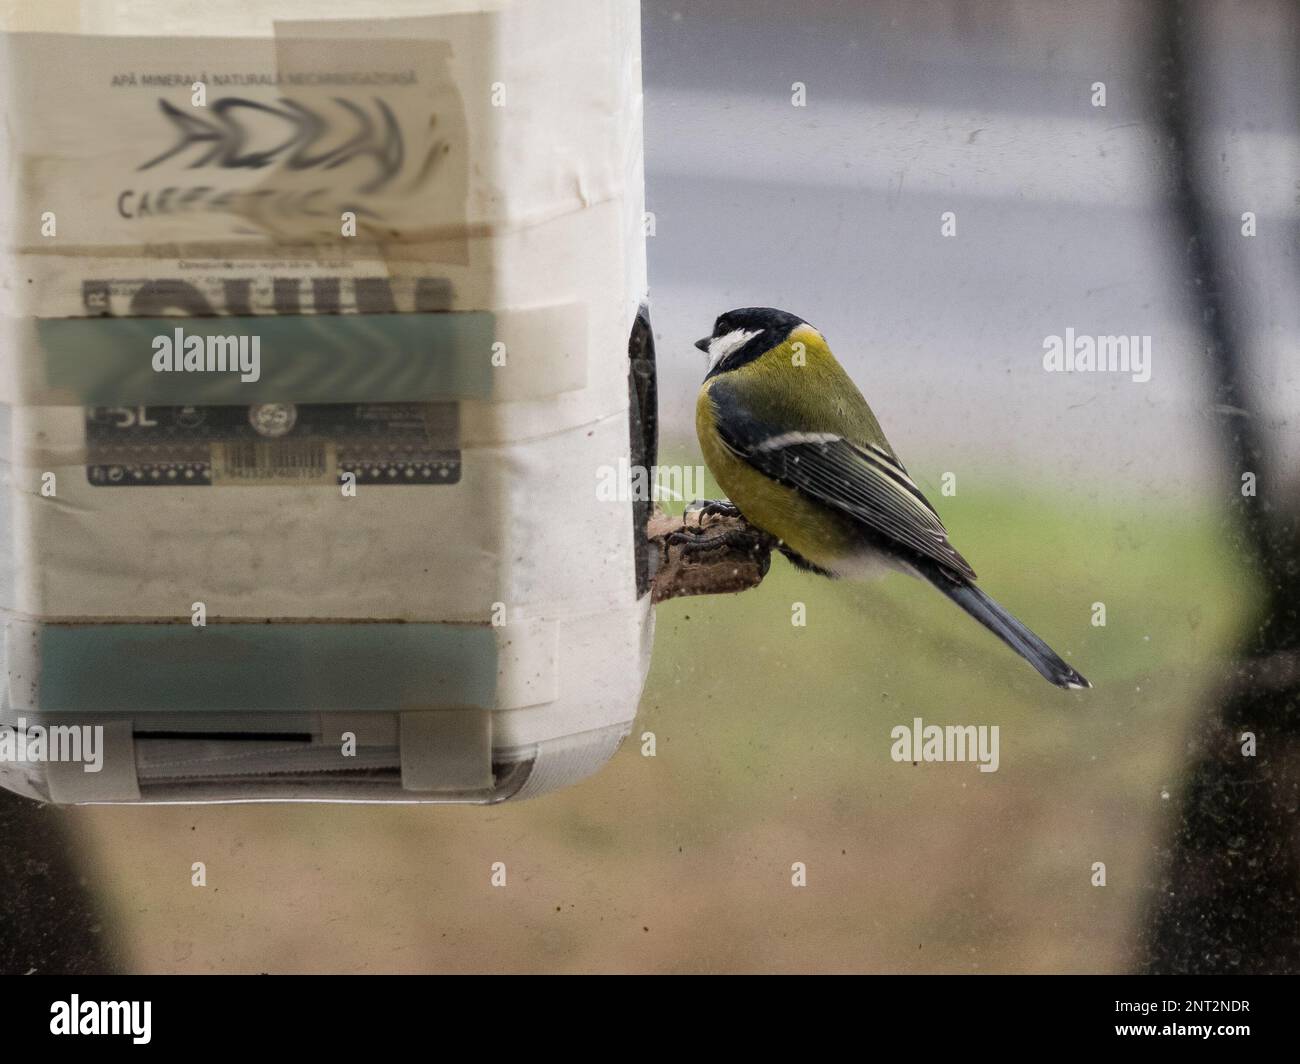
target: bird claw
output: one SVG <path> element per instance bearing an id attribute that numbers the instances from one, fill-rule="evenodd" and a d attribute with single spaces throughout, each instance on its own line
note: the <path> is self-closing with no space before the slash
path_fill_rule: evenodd
<path id="1" fill-rule="evenodd" d="M 732 518 L 739 518 L 743 516 L 738 507 L 726 500 L 697 500 L 688 505 L 683 512 L 683 523 L 689 525 L 689 517 L 693 514 L 697 515 L 695 524 L 697 528 L 702 528 L 706 517 L 721 516 Z"/>
<path id="2" fill-rule="evenodd" d="M 751 529 L 723 528 L 715 531 L 674 531 L 663 538 L 667 545 L 680 547 L 682 560 L 697 563 L 707 560 L 715 560 L 719 554 L 729 552 L 739 555 L 746 555 L 756 558 L 771 552 L 764 534 Z M 766 573 L 767 566 L 763 563 L 762 572 Z"/>

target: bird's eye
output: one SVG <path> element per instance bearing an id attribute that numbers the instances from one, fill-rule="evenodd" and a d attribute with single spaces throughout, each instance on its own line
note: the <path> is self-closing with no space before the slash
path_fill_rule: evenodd
<path id="1" fill-rule="evenodd" d="M 727 323 L 724 318 L 720 318 L 716 321 L 713 335 L 716 337 L 724 335 L 729 331 Z"/>

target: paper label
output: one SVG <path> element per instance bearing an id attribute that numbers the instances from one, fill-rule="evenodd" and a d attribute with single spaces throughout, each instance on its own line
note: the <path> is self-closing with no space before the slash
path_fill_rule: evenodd
<path id="1" fill-rule="evenodd" d="M 9 146 L 18 193 L 11 242 L 16 250 L 49 251 L 51 241 L 41 231 L 46 211 L 57 217 L 60 245 L 147 249 L 198 243 L 328 241 L 350 255 L 348 244 L 463 238 L 469 167 L 467 126 L 461 94 L 450 73 L 451 45 L 443 40 L 376 36 L 357 40 L 286 36 L 260 39 L 102 37 L 54 34 L 9 34 L 0 39 Z"/>

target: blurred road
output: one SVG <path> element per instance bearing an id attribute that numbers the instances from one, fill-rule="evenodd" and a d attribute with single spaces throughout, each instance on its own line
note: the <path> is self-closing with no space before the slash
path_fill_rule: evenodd
<path id="1" fill-rule="evenodd" d="M 708 2 L 674 4 L 648 0 L 644 7 L 647 199 L 657 229 L 649 244 L 650 278 L 662 373 L 661 399 L 665 437 L 689 435 L 702 362 L 690 345 L 723 309 L 760 303 L 791 309 L 819 326 L 862 387 L 904 458 L 929 482 L 946 469 L 988 468 L 1002 459 L 1028 477 L 1085 485 L 1107 493 L 1203 493 L 1226 485 L 1215 464 L 1196 330 L 1182 300 L 1181 252 L 1169 245 L 1160 144 L 1148 121 L 1145 6 L 1103 2 L 986 4 Z M 1249 20 L 1227 3 L 1215 6 L 1203 109 L 1221 145 L 1220 215 L 1240 272 L 1260 392 L 1279 429 L 1300 410 L 1300 302 L 1296 301 L 1299 149 L 1294 59 L 1284 4 L 1252 5 Z M 1070 329 L 1092 335 L 1151 335 L 1154 373 L 1145 385 L 1115 374 L 1047 374 L 1042 369 L 1043 339 Z M 1239 236 L 1243 210 L 1258 214 L 1258 236 Z M 957 236 L 939 235 L 944 211 L 956 213 Z M 807 86 L 807 107 L 791 106 L 791 85 Z M 1106 83 L 1106 107 L 1092 106 L 1092 84 Z"/>

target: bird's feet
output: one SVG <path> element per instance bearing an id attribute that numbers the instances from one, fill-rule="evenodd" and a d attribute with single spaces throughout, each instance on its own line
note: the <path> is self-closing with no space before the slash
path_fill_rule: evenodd
<path id="1" fill-rule="evenodd" d="M 684 509 L 681 529 L 666 536 L 667 544 L 681 547 L 683 558 L 690 561 L 701 559 L 720 551 L 754 555 L 769 552 L 775 542 L 763 532 L 747 523 L 738 507 L 726 500 L 695 500 Z M 707 518 L 721 518 L 710 523 Z"/>
<path id="2" fill-rule="evenodd" d="M 659 513 L 652 519 L 650 537 L 658 549 L 658 566 L 654 578 L 653 601 L 658 602 L 677 596 L 737 592 L 758 585 L 769 569 L 771 551 L 778 541 L 748 523 L 738 509 L 727 502 L 694 502 L 680 518 Z"/>
<path id="3" fill-rule="evenodd" d="M 683 512 L 683 525 L 689 525 L 691 516 L 695 515 L 695 526 L 702 528 L 706 517 L 715 516 L 722 516 L 730 518 L 739 518 L 743 516 L 738 507 L 726 500 L 696 500 L 688 505 Z"/>
<path id="4" fill-rule="evenodd" d="M 764 534 L 748 528 L 725 527 L 715 531 L 690 531 L 682 530 L 669 533 L 664 539 L 668 545 L 681 547 L 683 560 L 696 561 L 722 550 L 750 553 L 756 553 L 766 547 Z"/>

